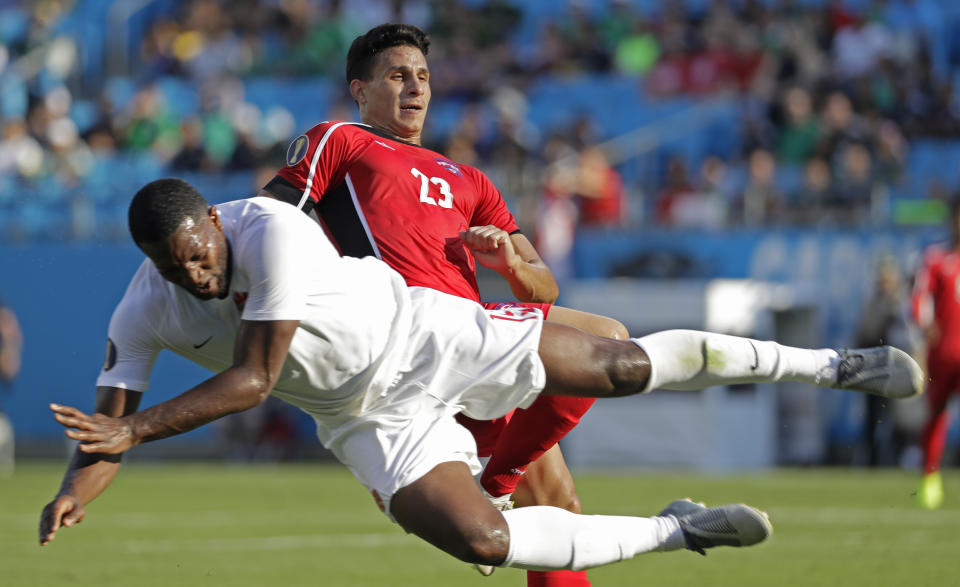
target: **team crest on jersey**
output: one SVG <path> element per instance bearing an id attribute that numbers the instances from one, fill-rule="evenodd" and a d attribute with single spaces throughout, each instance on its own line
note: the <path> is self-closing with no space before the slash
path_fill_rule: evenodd
<path id="1" fill-rule="evenodd" d="M 301 135 L 292 141 L 288 148 L 286 155 L 286 163 L 289 167 L 295 165 L 301 161 L 305 156 L 308 150 L 309 144 L 309 138 L 305 135 Z"/>
<path id="2" fill-rule="evenodd" d="M 108 371 L 114 367 L 117 361 L 117 349 L 115 344 L 112 340 L 108 338 L 106 348 L 106 352 L 103 370 Z"/>
<path id="3" fill-rule="evenodd" d="M 440 166 L 449 172 L 459 177 L 462 176 L 462 172 L 458 165 L 448 160 L 441 158 L 434 158 L 435 162 Z"/>

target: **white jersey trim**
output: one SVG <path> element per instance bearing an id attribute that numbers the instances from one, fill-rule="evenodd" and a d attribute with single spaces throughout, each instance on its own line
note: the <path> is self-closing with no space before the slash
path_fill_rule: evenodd
<path id="1" fill-rule="evenodd" d="M 340 122 L 331 126 L 323 135 L 312 158 L 309 172 L 302 195 L 301 199 L 296 207 L 302 210 L 309 197 L 316 171 L 316 167 L 323 149 L 331 133 L 341 126 L 354 123 L 348 122 Z"/>
<path id="2" fill-rule="evenodd" d="M 358 217 L 362 225 L 377 259 L 382 259 L 381 254 L 375 240 L 369 227 L 362 209 L 359 203 L 355 188 L 348 172 L 345 176 L 345 181 Z"/>

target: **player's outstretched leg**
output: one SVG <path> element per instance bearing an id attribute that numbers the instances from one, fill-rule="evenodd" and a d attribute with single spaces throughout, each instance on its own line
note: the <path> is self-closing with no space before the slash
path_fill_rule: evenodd
<path id="1" fill-rule="evenodd" d="M 650 391 L 654 389 L 697 390 L 719 385 L 796 381 L 818 386 L 864 392 L 891 398 L 905 398 L 923 392 L 924 374 L 918 364 L 904 352 L 892 347 L 878 347 L 843 351 L 789 347 L 778 343 L 692 330 L 669 330 L 626 341 L 604 339 L 561 325 L 545 323 L 539 349 L 548 376 L 543 394 L 603 397 L 615 397 Z"/>
<path id="2" fill-rule="evenodd" d="M 577 515 L 555 508 L 537 506 L 504 512 L 504 516 L 510 529 L 511 543 L 509 555 L 501 566 L 529 569 L 560 568 L 582 570 L 631 558 L 644 553 L 687 549 L 704 554 L 705 549 L 721 546 L 745 547 L 760 543 L 772 535 L 772 527 L 766 514 L 745 504 L 731 504 L 709 509 L 687 501 L 693 508 L 685 508 L 686 514 L 679 516 L 672 514 L 647 518 L 620 516 Z M 677 507 L 677 501 L 664 510 Z"/>
<path id="3" fill-rule="evenodd" d="M 837 351 L 832 349 L 806 349 L 786 346 L 775 342 L 690 330 L 668 330 L 633 340 L 650 358 L 651 376 L 647 389 L 661 388 L 683 390 L 700 389 L 714 385 L 784 381 L 797 381 L 819 386 L 867 393 L 897 399 L 917 395 L 923 391 L 924 373 L 918 364 L 905 352 L 889 346 Z"/>
<path id="4" fill-rule="evenodd" d="M 481 493 L 465 463 L 449 462 L 437 466 L 421 478 L 397 491 L 390 500 L 390 513 L 403 528 L 452 555 L 467 562 L 534 570 L 582 570 L 632 558 L 640 554 L 687 549 L 699 551 L 716 546 L 749 546 L 764 540 L 770 535 L 771 527 L 763 513 L 742 504 L 703 509 L 679 516 L 671 515 L 649 517 L 582 515 L 551 506 L 534 506 L 498 512 Z"/>

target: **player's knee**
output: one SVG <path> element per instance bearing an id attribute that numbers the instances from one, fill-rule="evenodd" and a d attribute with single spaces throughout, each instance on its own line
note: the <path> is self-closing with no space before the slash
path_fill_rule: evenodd
<path id="1" fill-rule="evenodd" d="M 556 495 L 554 499 L 555 504 L 551 504 L 576 514 L 582 513 L 581 503 L 572 483 L 568 486 L 562 488 L 564 491 Z"/>
<path id="2" fill-rule="evenodd" d="M 611 350 L 608 356 L 607 372 L 611 382 L 612 390 L 611 396 L 622 396 L 635 394 L 645 390 L 650 374 L 650 365 L 649 358 L 644 351 L 637 346 L 629 342 L 619 342 L 615 345 L 611 344 Z"/>
<path id="3" fill-rule="evenodd" d="M 505 525 L 501 528 L 494 528 L 482 527 L 463 534 L 454 550 L 448 550 L 451 554 L 463 561 L 471 563 L 498 566 L 506 559 L 509 549 L 509 532 Z"/>
<path id="4" fill-rule="evenodd" d="M 602 326 L 602 336 L 617 340 L 625 340 L 630 337 L 627 329 L 620 321 L 606 317 Z"/>

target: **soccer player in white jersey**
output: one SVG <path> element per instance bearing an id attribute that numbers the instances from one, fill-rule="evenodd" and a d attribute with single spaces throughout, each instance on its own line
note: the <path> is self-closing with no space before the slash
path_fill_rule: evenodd
<path id="1" fill-rule="evenodd" d="M 544 505 L 500 512 L 485 498 L 471 475 L 479 470 L 473 438 L 453 417 L 458 411 L 483 420 L 530 403 L 540 394 L 613 397 L 661 389 L 696 389 L 723 383 L 792 380 L 903 398 L 920 392 L 924 374 L 906 354 L 890 347 L 845 352 L 791 348 L 776 343 L 693 331 L 667 331 L 627 341 L 598 338 L 568 326 L 544 322 L 538 310 L 490 311 L 474 302 L 425 288 L 407 288 L 401 276 L 379 260 L 340 257 L 318 225 L 293 207 L 262 196 L 212 207 L 183 180 L 153 181 L 138 192 L 130 207 L 130 230 L 146 257 L 111 319 L 107 360 L 99 376 L 96 411 L 91 416 L 71 407 L 52 404 L 56 419 L 79 444 L 57 495 L 41 512 L 39 543 L 48 544 L 61 526 L 72 526 L 85 516 L 84 506 L 102 492 L 116 476 L 121 454 L 137 444 L 178 434 L 262 402 L 270 392 L 314 416 L 320 440 L 355 474 L 387 515 L 406 530 L 466 562 L 527 569 L 583 569 L 627 559 L 645 552 L 751 545 L 766 539 L 772 529 L 764 514 L 746 505 L 675 509 L 654 517 L 584 516 Z M 156 354 L 165 347 L 218 373 L 171 400 L 137 412 Z"/>

